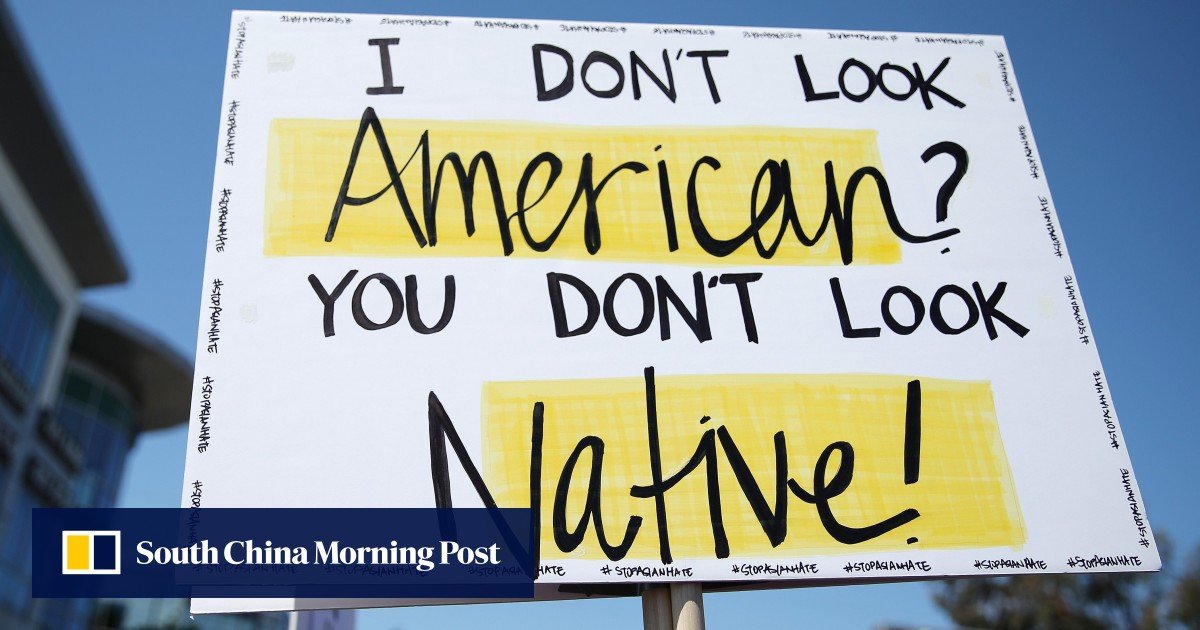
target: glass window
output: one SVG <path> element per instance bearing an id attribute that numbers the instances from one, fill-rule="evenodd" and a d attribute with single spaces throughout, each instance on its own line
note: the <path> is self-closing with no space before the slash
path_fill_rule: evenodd
<path id="1" fill-rule="evenodd" d="M 77 507 L 112 507 L 115 502 L 123 467 L 134 433 L 132 408 L 124 392 L 105 380 L 95 376 L 89 371 L 73 364 L 68 367 L 57 412 L 57 418 L 81 446 L 85 455 L 82 470 L 75 476 L 75 499 Z"/>
<path id="2" fill-rule="evenodd" d="M 18 406 L 26 406 L 40 381 L 56 327 L 60 306 L 10 226 L 0 217 L 0 386 Z"/>
<path id="3" fill-rule="evenodd" d="M 72 371 L 67 374 L 64 380 L 64 396 L 75 401 L 87 404 L 91 401 L 93 387 L 91 381 Z"/>
<path id="4" fill-rule="evenodd" d="M 70 599 L 60 598 L 58 599 L 43 599 L 35 615 L 37 625 L 44 629 L 65 630 L 84 630 L 88 627 L 95 600 L 78 598 Z"/>
<path id="5" fill-rule="evenodd" d="M 31 607 L 30 586 L 32 574 L 32 510 L 43 506 L 26 488 L 22 487 L 15 501 L 0 543 L 0 604 L 19 615 L 23 614 Z"/>

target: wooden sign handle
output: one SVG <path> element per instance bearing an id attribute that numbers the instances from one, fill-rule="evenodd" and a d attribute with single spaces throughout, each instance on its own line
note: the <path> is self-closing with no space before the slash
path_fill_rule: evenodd
<path id="1" fill-rule="evenodd" d="M 645 630 L 704 630 L 705 626 L 703 610 L 702 587 L 701 583 L 673 583 L 668 585 L 651 586 L 642 592 L 643 625 Z"/>

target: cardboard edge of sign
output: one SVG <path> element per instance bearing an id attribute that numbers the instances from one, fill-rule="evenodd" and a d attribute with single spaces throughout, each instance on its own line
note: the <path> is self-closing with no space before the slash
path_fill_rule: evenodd
<path id="1" fill-rule="evenodd" d="M 539 602 L 549 600 L 569 600 L 599 598 L 637 597 L 649 588 L 669 585 L 678 582 L 653 582 L 649 583 L 611 583 L 547 584 L 537 585 L 535 597 L 527 599 L 460 599 L 446 600 L 440 599 L 320 598 L 255 600 L 255 610 L 270 611 L 300 611 L 334 609 L 359 609 L 419 606 Z M 746 582 L 706 581 L 702 583 L 704 593 L 727 593 L 750 591 L 839 586 L 864 586 L 886 584 L 905 584 L 986 577 L 1008 577 L 1032 574 L 1017 572 L 1008 573 L 998 572 L 985 575 L 941 575 L 867 578 L 836 578 L 793 580 L 766 580 Z M 192 614 L 211 614 L 230 612 L 227 599 L 193 599 L 191 609 Z"/>

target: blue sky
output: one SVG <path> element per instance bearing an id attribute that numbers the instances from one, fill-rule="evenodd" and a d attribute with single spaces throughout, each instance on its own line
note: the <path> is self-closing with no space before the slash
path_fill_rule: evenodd
<path id="1" fill-rule="evenodd" d="M 1189 396 L 1197 381 L 1198 235 L 1198 136 L 1195 27 L 1200 23 L 1200 5 L 1182 2 L 1153 4 L 1096 2 L 1083 6 L 1040 2 L 973 3 L 951 2 L 639 2 L 563 3 L 541 2 L 222 2 L 8 2 L 80 164 L 133 272 L 130 284 L 89 292 L 86 299 L 142 324 L 190 356 L 194 347 L 229 15 L 233 8 L 570 19 L 996 34 L 1006 37 L 1152 525 L 1188 550 L 1200 541 L 1200 504 L 1194 486 L 1200 475 L 1200 419 Z M 705 598 L 708 620 L 715 627 L 766 625 L 861 628 L 884 622 L 947 626 L 922 584 L 908 584 L 711 595 Z M 547 604 L 520 604 L 377 611 L 359 614 L 360 628 L 488 626 L 492 628 L 638 626 L 639 602 L 628 599 Z M 125 506 L 174 506 L 180 493 L 185 433 L 183 427 L 142 437 L 131 457 L 120 499 Z"/>

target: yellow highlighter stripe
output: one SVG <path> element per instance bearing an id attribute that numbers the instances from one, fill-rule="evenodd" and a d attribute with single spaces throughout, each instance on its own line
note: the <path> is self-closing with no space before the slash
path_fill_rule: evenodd
<path id="1" fill-rule="evenodd" d="M 880 186 L 885 187 L 875 131 L 752 127 L 598 127 L 464 121 L 381 120 L 363 118 L 377 125 L 387 143 L 383 145 L 356 120 L 277 119 L 271 123 L 268 149 L 263 253 L 268 256 L 503 257 L 697 264 L 843 265 L 900 263 L 902 241 L 892 229 Z M 864 181 L 857 195 L 850 192 L 850 181 Z"/>
<path id="2" fill-rule="evenodd" d="M 925 551 L 994 547 L 1022 548 L 1028 536 L 997 421 L 991 383 L 899 375 L 843 374 L 657 375 L 648 370 L 645 379 L 633 378 L 485 383 L 482 404 L 485 477 L 500 506 L 531 506 L 530 474 L 534 418 L 540 418 L 539 454 L 542 559 L 650 560 L 661 557 L 665 539 L 675 560 L 694 560 L 727 557 L 783 558 L 869 552 Z M 602 521 L 610 546 L 622 542 L 634 519 L 641 524 L 627 547 L 613 555 L 597 542 Z M 677 476 L 666 491 L 638 491 L 654 485 L 652 457 L 657 454 L 664 479 Z M 664 519 L 656 515 L 655 493 L 662 497 Z M 835 493 L 825 479 L 843 478 Z M 649 442 L 651 422 L 657 441 Z"/>

